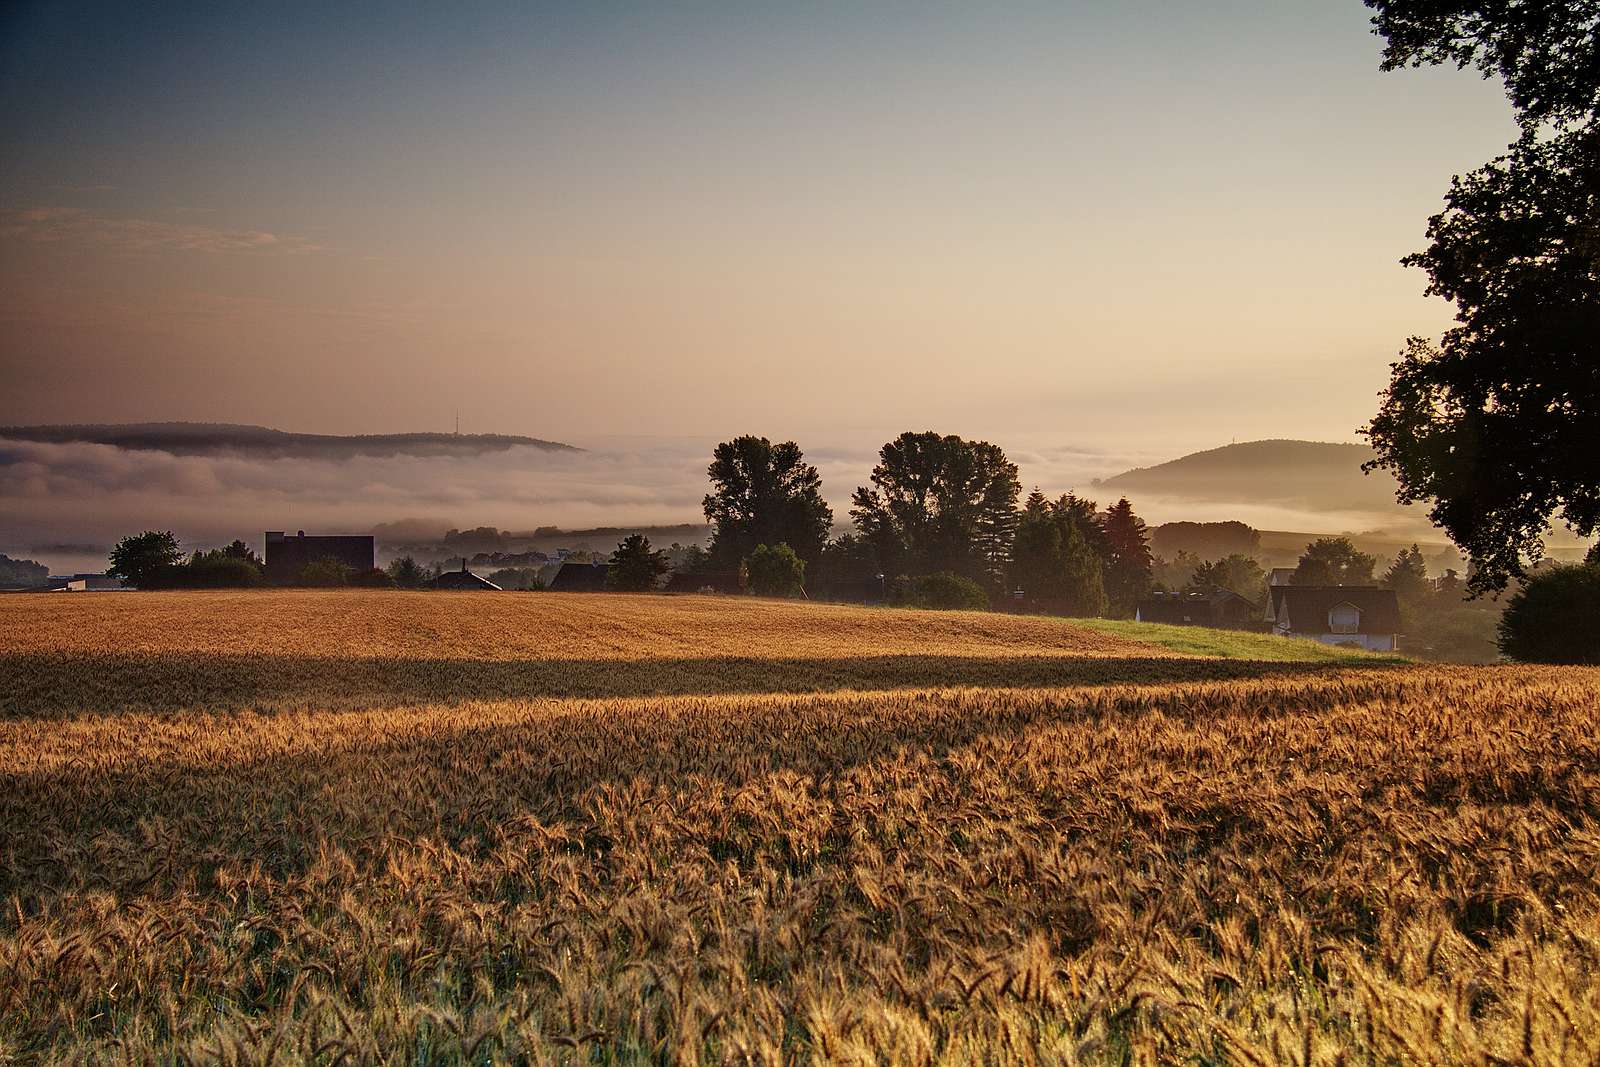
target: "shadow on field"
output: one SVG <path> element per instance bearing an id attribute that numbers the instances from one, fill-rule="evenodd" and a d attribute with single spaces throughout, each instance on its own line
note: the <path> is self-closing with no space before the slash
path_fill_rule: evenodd
<path id="1" fill-rule="evenodd" d="M 1156 712 L 1179 723 L 1233 715 L 1264 725 L 1280 716 L 1328 711 L 1329 691 L 1285 677 L 1281 686 L 1219 690 L 1128 686 L 997 698 L 995 691 L 954 692 L 938 698 L 869 694 L 798 711 L 784 700 L 727 708 L 694 702 L 585 707 L 503 721 L 406 715 L 296 743 L 302 723 L 286 720 L 281 734 L 263 720 L 189 721 L 125 731 L 114 721 L 84 735 L 98 749 L 95 763 L 19 769 L 0 778 L 0 897 L 17 894 L 33 903 L 67 886 L 113 888 L 121 898 L 167 893 L 182 885 L 203 895 L 218 893 L 217 869 L 258 864 L 275 879 L 303 875 L 318 863 L 324 844 L 343 851 L 358 868 L 379 873 L 394 839 L 433 841 L 476 853 L 506 828 L 542 824 L 602 866 L 611 843 L 598 805 L 692 807 L 704 797 L 725 816 L 727 798 L 754 781 L 768 783 L 749 803 L 765 804 L 773 774 L 803 775 L 821 799 L 852 793 L 855 769 L 876 764 L 906 764 L 906 780 L 962 796 L 965 764 L 951 756 L 981 743 L 1001 765 L 1025 775 L 1041 729 Z M 1068 664 L 1137 681 L 1205 680 L 1250 674 L 1245 663 L 1116 659 Z M 1165 760 L 1192 760 L 1195 733 L 1180 728 L 1172 734 L 1174 749 L 1135 745 L 1114 766 L 1102 760 L 1105 736 L 1082 750 L 1082 772 L 1096 777 L 1135 775 Z M 1360 671 L 1334 681 L 1341 701 L 1391 699 L 1405 675 Z M 975 661 L 1009 680 L 1066 681 L 1066 664 L 1051 660 Z M 701 853 L 756 830 L 715 822 L 674 846 Z M 581 665 L 611 678 L 607 692 L 656 680 L 611 663 Z M 972 661 L 901 667 L 898 676 L 928 683 L 936 666 L 970 681 Z M 507 674 L 514 665 L 454 664 L 457 669 L 530 684 L 540 676 Z M 197 732 L 217 734 L 222 754 L 181 758 Z M 793 663 L 791 680 L 818 680 L 816 664 Z M 1271 664 L 1265 673 L 1286 674 L 1286 664 Z M 1252 757 L 1227 752 L 1229 765 Z M 1311 667 L 1304 677 L 1337 674 Z"/>
<path id="2" fill-rule="evenodd" d="M 487 661 L 466 659 L 348 658 L 273 655 L 22 653 L 0 655 L 0 718 L 35 718 L 67 715 L 203 711 L 384 708 L 410 704 L 546 698 L 601 698 L 954 687 L 1034 687 L 1210 681 L 1306 673 L 1343 665 L 1155 657 L 927 656 L 886 655 L 845 658 L 773 658 L 731 657 L 630 660 Z"/>

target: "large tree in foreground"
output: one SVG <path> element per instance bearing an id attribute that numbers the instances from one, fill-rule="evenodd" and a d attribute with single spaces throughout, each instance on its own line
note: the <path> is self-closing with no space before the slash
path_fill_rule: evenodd
<path id="1" fill-rule="evenodd" d="M 715 527 L 710 549 L 711 558 L 720 566 L 735 567 L 760 545 L 788 544 L 803 560 L 816 561 L 833 523 L 833 513 L 820 493 L 820 475 L 815 467 L 806 463 L 798 445 L 791 441 L 774 445 L 765 437 L 743 436 L 717 446 L 708 470 L 713 489 L 703 500 L 704 515 Z"/>
<path id="2" fill-rule="evenodd" d="M 1376 31 L 1387 40 L 1383 69 L 1448 63 L 1502 78 L 1522 132 L 1505 154 L 1452 182 L 1443 211 L 1429 222 L 1430 247 L 1403 261 L 1428 271 L 1430 292 L 1456 304 L 1458 325 L 1436 342 L 1413 337 L 1395 366 L 1379 412 L 1366 431 L 1379 457 L 1373 463 L 1396 473 L 1402 502 L 1432 501 L 1430 515 L 1469 555 L 1474 565 L 1471 586 L 1476 591 L 1500 590 L 1542 554 L 1542 540 L 1557 517 L 1586 537 L 1600 527 L 1600 325 L 1600 0 L 1368 0 Z"/>

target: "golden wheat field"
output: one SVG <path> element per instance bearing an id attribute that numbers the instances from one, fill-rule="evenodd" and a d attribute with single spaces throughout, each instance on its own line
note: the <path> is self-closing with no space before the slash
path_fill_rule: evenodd
<path id="1" fill-rule="evenodd" d="M 1575 1064 L 1600 1062 L 1600 671 L 1582 669 L 1362 667 L 1197 659 L 1044 619 L 733 600 L 600 595 L 256 592 L 0 596 L 0 1062 L 817 1063 Z"/>

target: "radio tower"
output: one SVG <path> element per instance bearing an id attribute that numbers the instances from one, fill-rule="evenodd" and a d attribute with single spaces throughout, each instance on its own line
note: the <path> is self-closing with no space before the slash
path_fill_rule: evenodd
<path id="1" fill-rule="evenodd" d="M 460 435 L 459 410 L 458 408 L 455 413 L 455 428 L 454 432 L 456 437 Z"/>

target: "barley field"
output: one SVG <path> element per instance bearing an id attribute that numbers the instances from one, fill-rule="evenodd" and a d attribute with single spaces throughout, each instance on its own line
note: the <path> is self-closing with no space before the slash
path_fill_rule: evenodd
<path id="1" fill-rule="evenodd" d="M 1600 670 L 1207 659 L 1054 620 L 692 597 L 314 592 L 0 596 L 0 1063 L 802 1063 L 1585 1064 L 1600 1058 Z"/>

